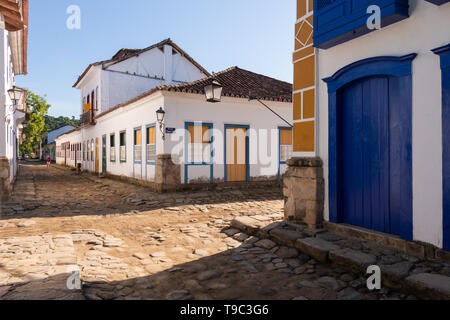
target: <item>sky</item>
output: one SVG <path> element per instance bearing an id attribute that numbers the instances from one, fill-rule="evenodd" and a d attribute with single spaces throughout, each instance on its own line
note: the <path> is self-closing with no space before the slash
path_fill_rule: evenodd
<path id="1" fill-rule="evenodd" d="M 48 114 L 55 116 L 72 116 L 79 117 L 80 103 L 79 91 L 71 87 L 90 63 L 109 59 L 121 48 L 144 48 L 165 39 L 170 38 L 206 69 L 211 72 L 217 72 L 235 66 L 292 83 L 293 74 L 292 61 L 292 53 L 294 49 L 294 28 L 296 11 L 295 0 L 125 0 L 30 0 L 29 17 L 28 62 L 28 75 L 16 77 L 16 84 L 40 95 L 46 95 L 48 101 L 52 106 Z M 77 5 L 81 11 L 81 22 L 80 29 L 68 29 L 66 23 L 70 16 L 66 11 L 70 5 Z"/>

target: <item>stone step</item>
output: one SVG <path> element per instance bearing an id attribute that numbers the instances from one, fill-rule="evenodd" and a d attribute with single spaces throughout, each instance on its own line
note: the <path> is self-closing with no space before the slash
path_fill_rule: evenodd
<path id="1" fill-rule="evenodd" d="M 256 236 L 265 240 L 296 248 L 301 252 L 310 256 L 323 263 L 331 263 L 342 269 L 363 275 L 367 275 L 367 267 L 374 265 L 380 266 L 383 285 L 390 288 L 397 289 L 424 299 L 450 299 L 450 276 L 425 272 L 413 275 L 411 271 L 416 266 L 420 271 L 419 263 L 427 263 L 428 260 L 416 259 L 405 254 L 401 251 L 397 251 L 380 245 L 376 242 L 366 242 L 366 247 L 376 248 L 377 255 L 341 245 L 342 241 L 354 241 L 339 234 L 335 234 L 321 230 L 312 230 L 300 225 L 295 225 L 283 222 L 265 223 L 254 217 L 237 217 L 231 223 L 232 227 L 248 234 Z M 433 261 L 429 264 L 442 264 L 443 269 L 448 268 L 444 262 Z M 405 257 L 396 262 L 392 257 L 396 254 Z M 262 242 L 261 246 L 266 244 Z"/>

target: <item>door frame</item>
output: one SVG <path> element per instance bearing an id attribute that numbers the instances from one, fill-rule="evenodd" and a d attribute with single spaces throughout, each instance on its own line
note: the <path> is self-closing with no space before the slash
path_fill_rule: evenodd
<path id="1" fill-rule="evenodd" d="M 400 236 L 404 239 L 409 240 L 413 240 L 412 211 L 412 70 L 412 62 L 418 54 L 413 53 L 402 57 L 383 56 L 375 57 L 361 60 L 348 65 L 336 72 L 333 76 L 323 79 L 328 86 L 329 106 L 329 155 L 329 218 L 330 222 L 339 223 L 343 222 L 343 214 L 340 206 L 342 193 L 339 191 L 342 178 L 338 169 L 340 166 L 340 159 L 338 153 L 340 140 L 338 124 L 340 117 L 338 95 L 338 90 L 353 81 L 372 76 L 388 76 L 393 77 L 392 85 L 396 87 L 404 93 L 398 100 L 392 102 L 403 106 L 402 112 L 402 117 L 408 119 L 405 124 L 404 129 L 407 130 L 408 141 L 406 141 L 408 148 L 402 151 L 406 152 L 408 160 L 402 168 L 402 182 L 409 188 L 402 188 L 401 205 L 402 210 L 400 217 L 402 221 L 401 226 L 401 232 Z"/>
<path id="2" fill-rule="evenodd" d="M 442 74 L 442 136 L 443 140 L 442 144 L 443 148 L 443 154 L 442 158 L 443 162 L 443 218 L 442 222 L 443 224 L 443 248 L 450 251 L 450 176 L 450 44 L 431 50 L 436 54 L 440 56 L 440 63 Z"/>
<path id="3" fill-rule="evenodd" d="M 250 170 L 249 157 L 250 155 L 249 150 L 250 146 L 249 141 L 250 143 L 249 135 L 250 125 L 229 124 L 225 124 L 224 127 L 224 181 L 229 183 L 227 173 L 228 175 L 227 164 L 227 129 L 230 128 L 242 128 L 246 129 L 246 178 L 246 182 L 250 182 Z"/>

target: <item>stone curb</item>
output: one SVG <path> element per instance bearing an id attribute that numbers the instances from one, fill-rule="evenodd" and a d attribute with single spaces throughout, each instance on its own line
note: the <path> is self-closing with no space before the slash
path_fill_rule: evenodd
<path id="1" fill-rule="evenodd" d="M 377 263 L 377 259 L 375 255 L 339 246 L 330 241 L 316 237 L 323 232 L 315 230 L 308 230 L 305 226 L 289 224 L 284 222 L 273 223 L 268 225 L 252 217 L 236 217 L 231 223 L 232 227 L 253 236 L 265 239 L 269 239 L 275 242 L 289 247 L 293 247 L 306 254 L 323 263 L 330 263 L 340 268 L 366 276 L 367 267 Z M 414 295 L 420 298 L 427 299 L 445 300 L 450 299 L 450 277 L 438 274 L 424 273 L 409 276 L 409 272 L 414 264 L 405 261 L 391 265 L 381 265 L 381 272 L 383 285 L 390 288 L 401 290 Z M 332 233 L 331 236 L 337 236 Z"/>

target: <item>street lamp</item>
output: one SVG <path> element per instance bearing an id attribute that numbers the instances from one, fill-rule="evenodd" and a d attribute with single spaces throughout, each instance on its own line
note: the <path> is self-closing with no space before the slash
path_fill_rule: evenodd
<path id="1" fill-rule="evenodd" d="M 160 107 L 159 110 L 156 111 L 157 119 L 158 122 L 160 126 L 160 132 L 161 130 L 163 140 L 165 140 L 165 133 L 163 129 L 164 125 L 164 121 L 166 112 L 164 111 L 162 107 Z"/>
<path id="2" fill-rule="evenodd" d="M 217 80 L 213 80 L 211 84 L 207 85 L 204 89 L 207 101 L 212 103 L 216 103 L 221 101 L 222 91 L 223 91 L 223 87 Z"/>
<path id="3" fill-rule="evenodd" d="M 163 123 L 165 116 L 165 112 L 162 108 L 161 106 L 160 109 L 156 111 L 157 116 L 157 120 L 160 125 Z"/>
<path id="4" fill-rule="evenodd" d="M 21 100 L 23 99 L 24 95 L 24 90 L 15 86 L 13 88 L 8 90 L 8 93 L 11 100 L 15 104 L 16 104 Z"/>

